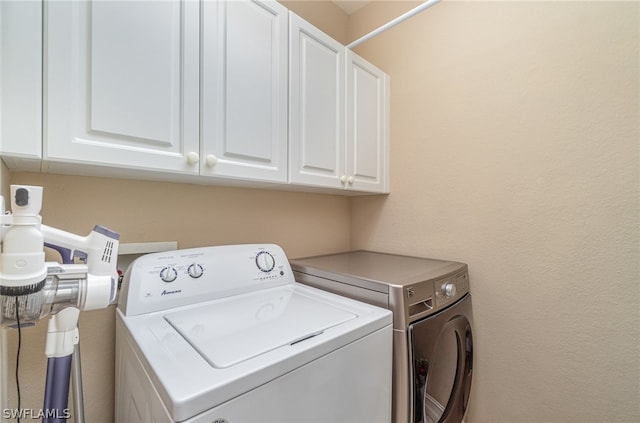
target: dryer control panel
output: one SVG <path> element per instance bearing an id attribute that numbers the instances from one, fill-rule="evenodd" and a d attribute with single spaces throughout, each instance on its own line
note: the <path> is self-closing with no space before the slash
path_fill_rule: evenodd
<path id="1" fill-rule="evenodd" d="M 468 273 L 465 268 L 465 271 L 460 272 L 443 279 L 434 281 L 434 289 L 436 301 L 436 307 L 439 309 L 445 307 L 463 297 L 469 290 L 468 277 Z"/>
<path id="2" fill-rule="evenodd" d="M 399 318 L 403 317 L 405 319 L 399 323 L 403 327 L 410 322 L 417 320 L 435 313 L 447 307 L 466 295 L 469 291 L 469 279 L 467 267 L 464 264 L 462 270 L 453 272 L 446 276 L 405 286 L 403 302 L 405 311 L 405 316 L 393 316 Z"/>
<path id="3" fill-rule="evenodd" d="M 242 245 L 216 246 L 170 251 L 150 254 L 140 257 L 130 265 L 125 274 L 118 307 L 127 316 L 164 310 L 185 305 L 192 304 L 293 283 L 295 282 L 288 260 L 282 248 L 274 244 L 246 244 Z"/>

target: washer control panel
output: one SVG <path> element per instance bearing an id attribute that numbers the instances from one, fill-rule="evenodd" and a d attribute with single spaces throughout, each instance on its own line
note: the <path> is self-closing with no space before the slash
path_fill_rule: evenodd
<path id="1" fill-rule="evenodd" d="M 190 304 L 198 303 L 287 284 L 293 284 L 295 280 L 284 251 L 276 244 L 243 244 L 197 248 L 148 254 L 139 258 L 133 262 L 125 274 L 118 308 L 126 315 L 130 315 L 153 312 Z"/>

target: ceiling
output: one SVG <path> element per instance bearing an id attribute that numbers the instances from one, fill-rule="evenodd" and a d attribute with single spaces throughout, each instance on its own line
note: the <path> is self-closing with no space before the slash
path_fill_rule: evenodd
<path id="1" fill-rule="evenodd" d="M 366 0 L 334 0 L 334 3 L 346 13 L 349 15 L 355 12 L 359 9 L 371 2 Z"/>

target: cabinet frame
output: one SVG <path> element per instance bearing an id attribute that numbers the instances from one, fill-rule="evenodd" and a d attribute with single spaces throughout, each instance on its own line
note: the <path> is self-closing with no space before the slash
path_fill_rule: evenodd
<path id="1" fill-rule="evenodd" d="M 9 169 L 71 174 L 201 183 L 335 193 L 347 195 L 389 192 L 389 76 L 274 0 L 246 0 L 242 2 L 179 0 L 160 2 L 160 22 L 146 18 L 154 13 L 110 13 L 105 7 L 118 2 L 46 1 L 0 3 L 2 67 L 0 73 L 3 90 L 0 129 L 0 154 Z M 264 123 L 252 134 L 263 133 L 264 143 L 255 136 L 255 147 L 247 141 L 243 153 L 234 148 L 230 132 L 242 133 L 252 116 L 231 111 L 228 101 L 242 84 L 228 79 L 242 71 L 241 54 L 229 55 L 234 46 L 229 27 L 238 41 L 244 24 L 229 18 L 228 8 L 241 6 L 258 16 L 262 11 L 277 18 L 254 20 L 249 30 L 264 24 L 266 29 L 251 44 L 268 45 L 273 57 L 264 59 L 258 69 L 270 68 L 269 81 L 263 84 L 264 93 L 272 94 L 262 119 L 252 121 Z M 163 63 L 170 63 L 171 71 L 160 79 L 171 86 L 171 93 L 164 96 L 165 119 L 148 118 L 137 133 L 127 116 L 137 122 L 139 116 L 129 111 L 118 116 L 118 109 L 127 110 L 128 86 L 133 103 L 138 101 L 142 115 L 154 102 L 126 84 L 128 75 L 152 79 Z M 127 49 L 133 49 L 127 37 L 141 37 L 141 47 L 171 47 L 169 60 L 140 59 L 138 64 L 127 60 Z M 358 96 L 360 76 L 352 77 L 355 68 L 374 76 L 368 86 L 376 86 L 374 94 Z M 124 32 L 124 44 L 111 47 L 110 35 L 116 36 Z M 160 131 L 157 137 L 152 134 L 156 121 L 160 127 L 169 121 L 170 130 Z M 110 33 L 111 24 L 121 24 L 123 16 L 132 20 Z M 125 98 L 109 103 L 110 90 Z M 317 67 L 303 63 L 304 55 L 315 59 Z M 239 103 L 252 103 L 249 88 Z M 27 95 L 19 96 L 13 86 L 26 88 Z M 151 2 L 130 2 L 136 9 Z M 91 84 L 107 81 L 97 92 Z M 118 67 L 126 68 L 121 76 L 113 76 Z M 314 79 L 329 85 L 314 88 Z M 361 138 L 362 133 L 375 134 L 366 141 Z M 272 43 L 260 44 L 266 37 L 273 37 Z M 260 70 L 247 67 L 246 72 Z M 377 151 L 368 150 L 374 144 Z"/>

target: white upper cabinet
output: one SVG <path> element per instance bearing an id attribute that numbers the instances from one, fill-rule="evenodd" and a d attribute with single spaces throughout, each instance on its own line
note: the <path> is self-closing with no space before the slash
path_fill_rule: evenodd
<path id="1" fill-rule="evenodd" d="M 290 110 L 289 114 L 290 166 L 290 181 L 295 184 L 344 189 L 359 192 L 384 193 L 389 192 L 389 157 L 388 108 L 389 80 L 385 73 L 294 14 L 290 12 Z"/>
<path id="2" fill-rule="evenodd" d="M 347 49 L 347 166 L 346 175 L 348 188 L 362 191 L 388 193 L 389 189 L 389 113 L 388 107 L 389 89 L 389 80 L 387 75 L 367 61 L 351 51 Z"/>
<path id="3" fill-rule="evenodd" d="M 49 1 L 45 3 L 44 88 L 44 159 L 54 162 L 69 162 L 179 173 L 198 174 L 199 152 L 199 3 L 194 1 Z"/>
<path id="4" fill-rule="evenodd" d="M 290 70 L 289 105 L 290 181 L 294 183 L 332 188 L 342 188 L 341 178 L 345 173 L 345 103 L 344 78 L 345 72 L 345 47 L 290 11 L 290 55 L 289 62 Z"/>
<path id="5" fill-rule="evenodd" d="M 288 34 L 287 9 L 276 1 L 207 1 L 202 3 L 202 105 L 201 174 L 267 181 L 287 182 L 287 68 Z"/>
<path id="6" fill-rule="evenodd" d="M 88 0 L 28 2 L 0 2 L 0 45 L 2 56 L 0 63 L 0 154 L 10 169 L 253 186 L 265 183 L 275 187 L 354 194 L 389 192 L 389 80 L 385 74 L 274 0 Z"/>
<path id="7" fill-rule="evenodd" d="M 0 1 L 0 153 L 10 166 L 32 171 L 39 171 L 42 152 L 42 5 L 35 1 Z"/>

